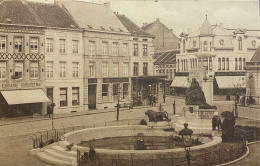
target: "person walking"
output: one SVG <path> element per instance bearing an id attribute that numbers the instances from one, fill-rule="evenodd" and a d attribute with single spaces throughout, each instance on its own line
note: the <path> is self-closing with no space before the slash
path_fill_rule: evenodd
<path id="1" fill-rule="evenodd" d="M 133 100 L 131 100 L 129 106 L 130 113 L 131 112 L 133 112 L 132 108 L 133 110 Z"/>

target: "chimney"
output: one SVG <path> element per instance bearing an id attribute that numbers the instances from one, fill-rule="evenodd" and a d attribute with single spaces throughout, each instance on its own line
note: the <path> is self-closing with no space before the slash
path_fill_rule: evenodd
<path id="1" fill-rule="evenodd" d="M 105 1 L 104 6 L 110 9 L 110 2 L 106 2 Z"/>
<path id="2" fill-rule="evenodd" d="M 159 18 L 156 18 L 156 22 L 159 22 Z"/>

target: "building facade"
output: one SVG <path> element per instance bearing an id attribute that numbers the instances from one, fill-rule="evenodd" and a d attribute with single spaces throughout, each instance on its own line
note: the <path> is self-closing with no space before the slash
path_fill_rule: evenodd
<path id="1" fill-rule="evenodd" d="M 155 18 L 157 19 L 153 22 L 148 24 L 146 23 L 143 24 L 142 30 L 143 30 L 146 32 L 155 36 L 155 38 L 153 41 L 154 47 L 154 51 L 155 53 L 164 52 L 171 50 L 178 49 L 179 47 L 179 38 L 173 33 L 172 29 L 168 29 L 159 19 L 160 18 Z"/>
<path id="2" fill-rule="evenodd" d="M 202 27 L 188 34 L 186 33 L 181 33 L 180 53 L 176 59 L 176 76 L 172 84 L 172 86 L 178 91 L 181 89 L 185 89 L 187 85 L 187 79 L 189 70 L 194 67 L 202 66 L 206 69 L 207 75 L 214 78 L 214 93 L 216 94 L 245 93 L 246 83 L 246 71 L 245 73 L 246 62 L 252 58 L 254 52 L 260 44 L 259 30 L 242 29 L 234 29 L 224 28 L 222 24 L 212 26 L 206 16 L 206 18 L 202 25 Z"/>

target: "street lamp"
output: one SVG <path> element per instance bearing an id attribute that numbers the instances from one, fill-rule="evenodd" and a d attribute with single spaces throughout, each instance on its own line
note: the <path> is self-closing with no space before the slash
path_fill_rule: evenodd
<path id="1" fill-rule="evenodd" d="M 186 153 L 187 165 L 190 166 L 190 160 L 191 156 L 190 152 L 190 148 L 192 144 L 192 139 L 191 134 L 192 136 L 193 132 L 191 129 L 188 129 L 188 124 L 186 123 L 184 123 L 184 129 L 181 130 L 179 134 L 180 136 L 181 134 L 182 138 L 183 145 L 185 149 Z"/>

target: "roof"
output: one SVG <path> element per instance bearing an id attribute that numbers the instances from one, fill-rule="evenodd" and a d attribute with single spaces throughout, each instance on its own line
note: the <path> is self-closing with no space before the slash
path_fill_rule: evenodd
<path id="1" fill-rule="evenodd" d="M 259 46 L 251 59 L 250 62 L 260 62 L 260 46 Z"/>
<path id="2" fill-rule="evenodd" d="M 141 29 L 141 28 L 128 18 L 124 15 L 120 14 L 116 14 L 116 15 L 121 22 L 132 35 L 141 36 L 145 36 L 154 37 L 154 36 L 148 33 L 147 33 Z"/>
<path id="3" fill-rule="evenodd" d="M 207 18 L 207 15 L 206 18 L 202 25 L 201 32 L 200 30 L 200 35 L 212 35 L 213 34 L 212 29 L 212 27 Z"/>
<path id="4" fill-rule="evenodd" d="M 172 51 L 167 51 L 162 53 L 161 52 L 159 56 L 154 63 L 155 65 L 168 64 L 175 64 L 176 62 L 176 54 L 179 52 L 176 50 L 170 50 Z"/>
<path id="5" fill-rule="evenodd" d="M 74 1 L 70 1 L 68 2 L 62 2 L 63 7 L 68 11 L 77 23 L 81 29 L 82 28 L 92 30 L 112 31 L 123 32 L 129 32 L 116 16 L 110 8 L 109 5 L 98 4 L 86 2 Z"/>
<path id="6" fill-rule="evenodd" d="M 147 24 L 142 27 L 140 28 L 145 31 L 154 25 L 156 21 L 153 22 L 148 24 Z"/>
<path id="7" fill-rule="evenodd" d="M 42 26 L 42 22 L 37 17 L 30 9 L 27 5 L 20 0 L 6 0 L 0 2 L 0 23 L 11 24 L 31 25 L 38 26 Z"/>
<path id="8" fill-rule="evenodd" d="M 59 5 L 55 4 L 36 3 L 34 2 L 27 2 L 28 5 L 37 16 L 40 20 L 41 19 L 45 26 L 55 27 L 62 28 L 79 28 L 77 24 L 73 19 L 67 12 L 67 11 L 60 7 Z"/>

